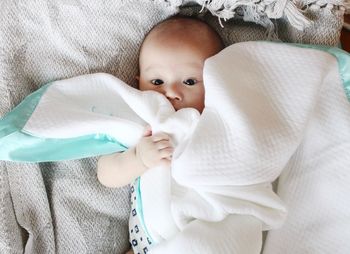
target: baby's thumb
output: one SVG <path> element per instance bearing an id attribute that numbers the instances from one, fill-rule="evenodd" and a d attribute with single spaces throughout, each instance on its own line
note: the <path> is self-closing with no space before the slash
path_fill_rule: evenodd
<path id="1" fill-rule="evenodd" d="M 144 130 L 143 136 L 145 137 L 153 135 L 152 134 L 152 130 L 150 125 L 147 125 Z"/>

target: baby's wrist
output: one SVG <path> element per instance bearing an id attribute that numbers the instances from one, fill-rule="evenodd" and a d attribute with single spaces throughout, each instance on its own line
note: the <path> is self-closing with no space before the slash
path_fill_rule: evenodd
<path id="1" fill-rule="evenodd" d="M 141 159 L 143 158 L 141 157 L 137 148 L 137 146 L 133 148 L 133 153 L 136 159 L 138 165 L 142 172 L 146 171 L 146 170 L 150 168 L 144 163 L 145 162 Z"/>

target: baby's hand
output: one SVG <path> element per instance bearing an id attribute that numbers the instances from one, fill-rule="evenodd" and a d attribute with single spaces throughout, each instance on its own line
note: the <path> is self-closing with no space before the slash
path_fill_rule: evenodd
<path id="1" fill-rule="evenodd" d="M 159 133 L 152 135 L 151 129 L 146 129 L 144 135 L 139 142 L 136 147 L 136 155 L 141 162 L 148 168 L 159 166 L 159 165 L 170 166 L 173 149 L 170 142 L 170 138 L 167 134 L 163 133 Z"/>

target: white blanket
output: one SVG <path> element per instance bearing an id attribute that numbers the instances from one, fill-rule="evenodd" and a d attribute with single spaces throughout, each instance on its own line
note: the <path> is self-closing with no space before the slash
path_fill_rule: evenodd
<path id="1" fill-rule="evenodd" d="M 336 147 L 340 142 L 349 145 L 350 135 L 350 108 L 344 94 L 336 60 L 333 56 L 320 51 L 270 43 L 249 42 L 237 44 L 227 48 L 217 55 L 207 60 L 204 71 L 204 80 L 206 92 L 205 108 L 201 116 L 193 109 L 185 109 L 175 112 L 168 101 L 162 95 L 152 92 L 141 92 L 129 87 L 118 79 L 105 74 L 88 75 L 54 83 L 49 87 L 24 128 L 27 133 L 46 138 L 70 138 L 95 133 L 108 134 L 129 147 L 134 145 L 140 136 L 145 122 L 149 123 L 155 132 L 164 131 L 171 134 L 176 147 L 171 170 L 157 168 L 150 170 L 141 178 L 141 190 L 145 222 L 149 231 L 158 244 L 152 249 L 152 253 L 259 253 L 261 249 L 261 231 L 280 227 L 286 216 L 286 210 L 279 198 L 272 190 L 271 184 L 300 151 L 308 156 L 328 147 Z M 325 125 L 337 128 L 337 123 L 329 120 L 330 116 L 314 110 L 328 98 L 321 94 L 328 85 L 339 95 L 334 108 L 344 120 L 341 135 L 334 135 L 321 146 L 313 139 L 306 152 L 299 147 L 312 127 L 316 132 Z M 334 168 L 350 166 L 346 157 L 335 161 L 325 152 L 321 158 L 325 161 L 331 160 Z"/>

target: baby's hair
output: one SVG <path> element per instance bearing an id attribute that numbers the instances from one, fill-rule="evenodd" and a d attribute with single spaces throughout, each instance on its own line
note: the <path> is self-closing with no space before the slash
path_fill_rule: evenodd
<path id="1" fill-rule="evenodd" d="M 206 28 L 206 34 L 205 38 L 212 41 L 216 47 L 216 53 L 217 53 L 224 48 L 224 44 L 221 37 L 219 35 L 210 25 L 203 21 L 197 18 L 188 16 L 180 15 L 176 15 L 168 18 L 162 21 L 153 27 L 145 36 L 140 48 L 140 53 L 143 45 L 147 39 L 150 35 L 156 32 L 162 32 L 162 30 L 169 29 L 169 25 L 172 25 L 172 29 L 186 29 L 184 30 L 194 33 L 196 28 Z M 191 36 L 191 34 L 188 35 Z"/>

